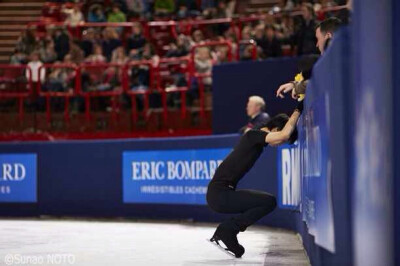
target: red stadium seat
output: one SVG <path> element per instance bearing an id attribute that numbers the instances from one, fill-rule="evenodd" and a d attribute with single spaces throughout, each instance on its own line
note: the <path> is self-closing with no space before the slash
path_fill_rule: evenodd
<path id="1" fill-rule="evenodd" d="M 46 64 L 39 68 L 39 76 L 41 76 L 41 72 L 44 71 L 46 72 L 45 79 L 42 83 L 40 80 L 37 85 L 37 89 L 39 96 L 46 98 L 46 117 L 47 123 L 51 123 L 51 105 L 50 107 L 51 98 L 58 98 L 60 97 L 65 98 L 64 109 L 64 119 L 67 124 L 70 120 L 69 109 L 70 98 L 76 95 L 76 91 L 75 91 L 79 84 L 79 71 L 77 66 L 69 64 Z"/>
<path id="2" fill-rule="evenodd" d="M 174 58 L 164 58 L 160 60 L 157 70 L 157 85 L 158 89 L 162 94 L 163 111 L 164 121 L 166 122 L 168 118 L 168 111 L 167 100 L 168 94 L 176 93 L 180 93 L 181 107 L 181 117 L 183 120 L 186 116 L 187 109 L 186 102 L 186 93 L 188 90 L 190 79 L 190 69 L 191 63 L 189 57 L 178 57 Z M 179 84 L 175 84 L 174 75 L 182 75 L 186 85 Z"/>
<path id="3" fill-rule="evenodd" d="M 137 120 L 138 120 L 137 101 L 136 97 L 139 95 L 143 96 L 144 107 L 142 112 L 143 118 L 147 119 L 149 107 L 149 95 L 155 92 L 154 82 L 155 76 L 153 62 L 145 60 L 141 61 L 131 62 L 124 66 L 124 89 L 127 95 L 129 95 L 131 100 L 131 119 L 133 124 L 136 124 Z M 139 83 L 137 89 L 132 89 L 132 69 L 136 69 L 139 68 L 146 68 L 148 71 L 149 79 L 147 88 L 139 87 Z"/>
<path id="4" fill-rule="evenodd" d="M 91 120 L 91 116 L 90 112 L 91 108 L 91 99 L 94 98 L 101 97 L 110 98 L 111 102 L 111 121 L 115 121 L 117 117 L 117 106 L 119 106 L 119 99 L 122 94 L 125 80 L 124 69 L 124 65 L 112 63 L 95 63 L 91 64 L 81 64 L 79 68 L 80 71 L 78 88 L 77 90 L 79 95 L 85 98 L 85 114 L 87 122 Z"/>

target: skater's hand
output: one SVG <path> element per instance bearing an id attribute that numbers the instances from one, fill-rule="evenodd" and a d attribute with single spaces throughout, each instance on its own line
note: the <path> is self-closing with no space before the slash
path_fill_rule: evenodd
<path id="1" fill-rule="evenodd" d="M 287 83 L 280 86 L 276 93 L 276 97 L 284 98 L 284 95 L 281 93 L 286 93 L 293 90 L 294 88 L 294 84 L 290 82 L 291 83 Z"/>

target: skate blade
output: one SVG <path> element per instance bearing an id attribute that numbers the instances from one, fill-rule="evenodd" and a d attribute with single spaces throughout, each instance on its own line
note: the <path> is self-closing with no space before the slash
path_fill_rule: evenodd
<path id="1" fill-rule="evenodd" d="M 230 249 L 225 248 L 218 243 L 217 240 L 207 239 L 206 238 L 207 242 L 208 242 L 214 245 L 215 246 L 224 253 L 230 255 L 232 257 L 237 259 L 237 258 L 234 253 L 229 250 Z"/>

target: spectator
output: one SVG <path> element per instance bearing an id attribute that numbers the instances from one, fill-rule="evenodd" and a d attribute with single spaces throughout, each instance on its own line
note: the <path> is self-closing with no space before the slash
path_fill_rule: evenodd
<path id="1" fill-rule="evenodd" d="M 70 55 L 70 60 L 74 63 L 79 64 L 84 61 L 85 57 L 84 53 L 80 47 L 76 43 L 71 41 L 70 46 L 70 50 L 68 55 Z"/>
<path id="2" fill-rule="evenodd" d="M 253 58 L 253 49 L 254 49 L 252 45 L 246 45 L 243 51 L 243 53 L 240 57 L 240 60 L 246 61 L 248 60 L 252 60 Z"/>
<path id="3" fill-rule="evenodd" d="M 294 1 L 292 0 L 286 0 L 284 4 L 283 10 L 286 11 L 292 11 L 294 8 Z"/>
<path id="4" fill-rule="evenodd" d="M 263 48 L 262 49 L 265 57 L 278 57 L 282 55 L 281 43 L 277 38 L 275 34 L 275 30 L 273 26 L 268 24 L 265 28 L 265 38 L 263 42 L 259 45 Z"/>
<path id="5" fill-rule="evenodd" d="M 181 35 L 178 36 L 177 41 L 176 43 L 171 43 L 169 46 L 169 48 L 166 54 L 166 57 L 179 57 L 188 55 L 189 51 L 189 44 L 186 38 L 186 36 L 181 34 Z"/>
<path id="6" fill-rule="evenodd" d="M 60 29 L 59 27 L 55 29 L 54 37 L 53 37 L 55 48 L 55 50 L 57 54 L 57 59 L 58 61 L 62 61 L 67 53 L 68 53 L 70 48 L 69 45 L 69 37 L 67 33 L 61 28 Z"/>
<path id="7" fill-rule="evenodd" d="M 198 44 L 204 41 L 204 36 L 202 32 L 203 31 L 197 30 L 195 30 L 192 34 L 192 39 L 195 44 Z"/>
<path id="8" fill-rule="evenodd" d="M 63 64 L 74 66 L 76 66 L 75 62 L 73 62 L 72 57 L 70 54 L 68 54 L 64 57 Z M 57 64 L 57 63 L 58 62 L 54 63 Z"/>
<path id="9" fill-rule="evenodd" d="M 250 130 L 250 129 L 255 128 L 266 123 L 270 118 L 271 117 L 267 114 L 269 113 L 264 112 L 265 108 L 265 101 L 259 96 L 253 96 L 249 97 L 246 109 L 247 115 L 249 116 L 249 120 L 247 124 L 248 125 L 246 125 L 240 129 L 240 133 L 244 134 L 245 133 Z"/>
<path id="10" fill-rule="evenodd" d="M 216 10 L 216 14 L 215 17 L 218 18 L 226 18 L 227 16 L 227 6 L 225 0 L 222 0 L 218 1 L 218 2 Z"/>
<path id="11" fill-rule="evenodd" d="M 342 23 L 341 20 L 335 17 L 332 17 L 325 20 L 318 25 L 315 33 L 317 40 L 316 46 L 322 54 L 324 53 L 330 42 L 330 41 L 333 37 L 334 32 L 339 28 Z"/>
<path id="12" fill-rule="evenodd" d="M 83 31 L 82 35 L 82 39 L 83 39 L 80 44 L 81 49 L 83 50 L 85 58 L 86 57 L 93 53 L 93 46 L 97 43 L 95 37 L 95 30 L 92 28 L 88 28 L 87 30 Z"/>
<path id="13" fill-rule="evenodd" d="M 255 27 L 254 32 L 254 39 L 258 45 L 261 45 L 265 40 L 265 28 L 264 24 L 259 24 Z"/>
<path id="14" fill-rule="evenodd" d="M 110 22 L 119 23 L 126 22 L 126 18 L 125 14 L 121 11 L 119 5 L 114 5 L 111 12 L 109 14 L 107 18 L 107 21 Z"/>
<path id="15" fill-rule="evenodd" d="M 40 47 L 39 52 L 41 60 L 45 63 L 52 63 L 56 61 L 57 59 L 57 53 L 56 53 L 54 44 L 53 40 L 49 39 L 51 40 L 45 40 L 43 45 L 44 46 Z"/>
<path id="16" fill-rule="evenodd" d="M 16 48 L 10 59 L 10 64 L 25 64 L 27 60 L 26 54 L 22 52 L 22 51 L 17 48 Z"/>
<path id="17" fill-rule="evenodd" d="M 202 0 L 201 3 L 201 8 L 203 12 L 207 10 L 209 10 L 215 8 L 216 6 L 215 0 Z"/>
<path id="18" fill-rule="evenodd" d="M 108 61 L 112 60 L 111 59 L 111 56 L 114 49 L 120 46 L 122 46 L 122 42 L 120 40 L 117 32 L 114 28 L 108 27 L 103 30 L 103 38 L 102 45 L 104 54 Z"/>
<path id="19" fill-rule="evenodd" d="M 92 63 L 105 63 L 107 60 L 105 56 L 103 54 L 102 46 L 98 45 L 95 45 L 93 48 L 93 54 L 92 54 L 87 58 L 86 58 L 85 62 Z"/>
<path id="20" fill-rule="evenodd" d="M 100 6 L 94 5 L 96 6 L 92 6 L 90 12 L 89 10 L 88 18 L 88 22 L 97 23 L 106 22 L 106 20 L 102 7 Z"/>
<path id="21" fill-rule="evenodd" d="M 221 1 L 218 1 L 218 3 L 215 15 L 214 17 L 217 18 L 227 18 L 228 16 L 228 11 L 226 2 L 225 3 L 225 0 Z M 217 24 L 213 26 L 213 30 L 216 34 L 221 35 L 230 28 L 230 24 L 228 23 L 220 23 L 222 24 Z"/>
<path id="22" fill-rule="evenodd" d="M 125 51 L 123 46 L 122 46 L 118 47 L 112 52 L 111 64 L 112 63 L 120 64 L 124 64 L 130 59 L 126 56 Z"/>
<path id="23" fill-rule="evenodd" d="M 219 63 L 226 62 L 230 61 L 229 53 L 229 49 L 226 45 L 215 46 L 214 52 L 212 52 L 212 58 L 214 63 Z M 232 54 L 232 52 L 233 48 L 231 51 L 231 56 Z"/>
<path id="24" fill-rule="evenodd" d="M 156 16 L 157 15 L 166 15 L 174 13 L 175 9 L 175 4 L 174 0 L 155 0 L 154 7 Z"/>
<path id="25" fill-rule="evenodd" d="M 224 32 L 224 37 L 220 40 L 226 40 L 231 42 L 231 46 L 232 50 L 231 51 L 234 56 L 237 52 L 238 47 L 237 42 L 238 42 L 236 33 L 234 29 L 232 28 L 230 28 Z"/>
<path id="26" fill-rule="evenodd" d="M 72 9 L 63 9 L 63 13 L 67 14 L 67 17 L 64 22 L 66 22 L 64 23 L 71 26 L 75 26 L 80 24 L 84 22 L 84 17 L 82 13 L 78 4 L 74 4 Z"/>
<path id="27" fill-rule="evenodd" d="M 132 31 L 133 31 L 131 36 L 128 38 L 127 45 L 127 51 L 129 52 L 133 49 L 138 49 L 142 48 L 145 44 L 146 43 L 146 39 L 143 37 L 142 28 L 140 23 L 137 22 L 133 24 Z"/>
<path id="28" fill-rule="evenodd" d="M 155 52 L 154 46 L 150 43 L 146 43 L 143 48 L 142 51 L 141 55 L 141 59 L 146 60 L 152 60 L 154 64 L 157 64 L 159 57 Z"/>
<path id="29" fill-rule="evenodd" d="M 302 23 L 298 33 L 297 45 L 298 49 L 298 55 L 309 54 L 313 54 L 317 53 L 315 45 L 316 42 L 315 31 L 316 24 L 314 18 L 315 17 L 313 8 L 312 4 L 308 3 L 304 3 L 301 8 L 302 14 Z"/>
<path id="30" fill-rule="evenodd" d="M 250 26 L 245 26 L 244 28 L 243 26 L 241 39 L 247 41 L 252 39 L 251 33 L 251 29 L 252 30 Z"/>
<path id="31" fill-rule="evenodd" d="M 43 82 L 45 78 L 45 72 L 46 72 L 44 68 L 40 71 L 40 78 L 39 75 L 39 69 L 43 64 L 40 60 L 39 55 L 37 52 L 33 52 L 30 57 L 30 60 L 28 64 L 27 65 L 31 70 L 32 78 L 32 82 L 36 83 L 40 81 Z M 28 80 L 29 76 L 29 72 L 27 71 L 26 71 L 26 77 Z"/>
<path id="32" fill-rule="evenodd" d="M 177 16 L 182 19 L 193 16 L 198 16 L 200 13 L 197 7 L 197 3 L 196 0 L 178 0 L 176 4 L 178 8 L 177 11 Z"/>
<path id="33" fill-rule="evenodd" d="M 126 64 L 129 60 L 130 59 L 126 56 L 124 47 L 120 46 L 113 51 L 112 56 L 111 63 L 113 63 L 121 65 L 121 66 L 111 67 L 109 67 L 106 71 L 106 72 L 109 77 L 113 77 L 121 79 L 122 76 L 122 65 Z"/>
<path id="34" fill-rule="evenodd" d="M 212 61 L 210 50 L 208 47 L 201 47 L 197 49 L 197 53 L 195 59 L 195 69 L 197 73 L 204 74 L 209 74 L 211 73 L 213 64 Z M 212 77 L 208 77 L 203 79 L 203 83 L 206 85 L 211 85 L 212 81 Z"/>
<path id="35" fill-rule="evenodd" d="M 37 44 L 35 36 L 32 30 L 33 29 L 28 29 L 22 32 L 22 34 L 18 40 L 16 46 L 17 49 L 22 52 L 26 54 L 31 54 L 34 50 L 36 48 L 36 44 Z"/>
<path id="36" fill-rule="evenodd" d="M 57 92 L 66 91 L 69 87 L 72 91 L 73 85 L 74 87 L 75 75 L 76 73 L 73 68 L 64 67 L 62 68 L 54 68 L 50 74 L 49 75 L 44 86 L 45 89 L 49 91 L 59 91 Z M 71 62 L 71 57 L 68 53 L 68 55 L 66 55 L 63 62 L 64 64 L 73 66 L 74 65 L 72 61 Z"/>
<path id="37" fill-rule="evenodd" d="M 129 16 L 137 17 L 141 17 L 145 15 L 147 11 L 146 1 L 144 0 L 126 0 L 127 7 Z"/>
<path id="38" fill-rule="evenodd" d="M 287 15 L 284 15 L 281 20 L 280 23 L 281 32 L 282 34 L 282 38 L 281 38 L 284 43 L 291 44 L 293 47 L 293 41 L 294 25 L 294 21 L 292 17 Z"/>
<path id="39" fill-rule="evenodd" d="M 265 28 L 264 24 L 259 24 L 255 27 L 254 32 L 254 36 L 253 36 L 257 46 L 257 50 L 258 52 L 261 56 L 263 58 L 265 57 L 264 54 L 263 50 L 266 45 L 267 39 L 266 41 L 265 32 Z M 240 45 L 240 53 L 241 57 L 244 56 L 247 46 Z"/>
<path id="40" fill-rule="evenodd" d="M 150 79 L 149 66 L 145 65 L 138 66 L 132 67 L 129 74 L 130 78 L 131 90 L 144 90 L 148 88 Z M 131 59 L 136 60 L 152 60 L 153 65 L 158 65 L 159 58 L 154 51 L 154 47 L 150 43 L 146 43 L 142 49 L 138 50 L 131 50 Z"/>
<path id="41" fill-rule="evenodd" d="M 117 5 L 121 11 L 122 12 L 125 14 L 129 13 L 128 12 L 126 1 L 127 0 L 114 0 L 110 1 L 113 5 Z M 148 1 L 150 0 L 145 0 Z"/>
<path id="42" fill-rule="evenodd" d="M 226 16 L 229 18 L 233 17 L 234 13 L 235 13 L 236 5 L 236 0 L 229 0 L 226 4 Z"/>
<path id="43" fill-rule="evenodd" d="M 188 17 L 189 16 L 189 12 L 187 7 L 185 3 L 179 3 L 178 5 L 177 18 L 180 19 L 184 19 Z"/>

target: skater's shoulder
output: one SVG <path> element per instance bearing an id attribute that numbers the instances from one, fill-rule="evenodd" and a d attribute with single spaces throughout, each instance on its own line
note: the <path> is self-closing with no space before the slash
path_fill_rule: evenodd
<path id="1" fill-rule="evenodd" d="M 265 138 L 269 132 L 270 131 L 259 129 L 252 129 L 248 131 L 247 131 L 244 136 L 245 137 L 249 140 L 253 142 L 262 143 L 266 142 L 265 141 Z"/>

